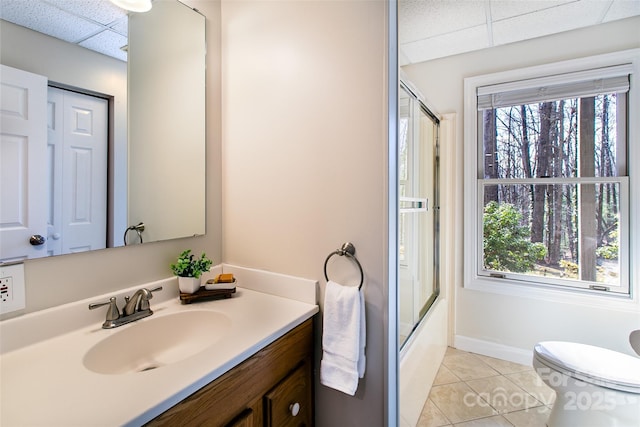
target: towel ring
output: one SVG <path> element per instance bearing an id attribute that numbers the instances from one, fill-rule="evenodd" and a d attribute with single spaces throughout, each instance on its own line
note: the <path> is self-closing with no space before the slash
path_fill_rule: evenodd
<path id="1" fill-rule="evenodd" d="M 355 256 L 355 248 L 353 244 L 349 242 L 343 244 L 341 248 L 331 253 L 326 259 L 324 263 L 324 272 L 325 278 L 328 282 L 329 280 L 327 273 L 327 264 L 330 258 L 335 255 L 346 256 L 354 260 L 358 267 L 361 275 L 361 280 L 358 289 L 361 289 L 363 284 L 364 278 L 364 274 L 361 265 L 358 260 Z"/>
<path id="2" fill-rule="evenodd" d="M 140 222 L 139 224 L 128 227 L 125 231 L 123 237 L 125 247 L 128 243 L 127 242 L 127 235 L 129 231 L 136 231 L 137 235 L 138 235 L 139 243 L 142 244 L 143 242 L 142 232 L 146 229 L 144 223 Z"/>

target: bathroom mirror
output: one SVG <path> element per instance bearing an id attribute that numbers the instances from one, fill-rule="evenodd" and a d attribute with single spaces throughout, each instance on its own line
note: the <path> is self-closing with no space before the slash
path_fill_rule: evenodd
<path id="1" fill-rule="evenodd" d="M 46 86 L 44 122 L 36 126 L 46 129 L 31 140 L 49 140 L 39 164 L 25 164 L 25 170 L 40 170 L 39 175 L 20 181 L 19 168 L 8 167 L 28 151 L 14 139 L 5 138 L 5 131 L 9 126 L 3 110 L 2 181 L 16 185 L 2 185 L 2 209 L 0 221 L 0 261 L 11 261 L 121 246 L 125 244 L 137 244 L 205 234 L 205 16 L 177 0 L 155 0 L 151 11 L 141 14 L 129 13 L 129 40 L 122 46 L 129 51 L 127 63 L 1 20 L 1 64 L 44 77 Z M 102 129 L 102 149 L 96 150 L 89 144 L 51 142 L 53 122 L 60 128 L 74 127 L 69 134 L 90 133 Z M 77 104 L 76 95 L 89 96 L 89 104 Z M 3 98 L 8 100 L 13 92 L 3 82 Z M 25 209 L 38 203 L 35 216 L 29 217 Z M 60 14 L 43 13 L 42 20 L 55 20 Z M 102 120 L 98 123 L 93 121 L 98 111 Z M 24 7 L 26 13 L 35 13 L 34 8 Z M 73 118 L 55 122 L 60 116 Z"/>

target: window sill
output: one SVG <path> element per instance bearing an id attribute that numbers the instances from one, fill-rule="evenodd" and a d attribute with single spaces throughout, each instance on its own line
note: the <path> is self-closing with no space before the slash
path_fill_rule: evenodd
<path id="1" fill-rule="evenodd" d="M 541 300 L 556 303 L 561 303 L 587 306 L 600 309 L 604 308 L 624 311 L 637 312 L 640 304 L 635 291 L 636 286 L 632 285 L 632 295 L 619 294 L 594 290 L 573 288 L 564 288 L 548 285 L 535 285 L 507 279 L 499 279 L 482 276 L 476 276 L 470 279 L 465 278 L 464 289 L 515 297 Z"/>

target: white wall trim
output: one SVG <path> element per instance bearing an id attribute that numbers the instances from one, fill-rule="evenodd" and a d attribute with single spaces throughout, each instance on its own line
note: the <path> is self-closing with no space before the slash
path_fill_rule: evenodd
<path id="1" fill-rule="evenodd" d="M 458 218 L 462 210 L 456 203 L 458 191 L 462 190 L 459 171 L 456 167 L 457 151 L 456 135 L 457 117 L 456 113 L 443 114 L 440 125 L 440 165 L 439 169 L 440 197 L 440 297 L 448 301 L 448 326 L 447 337 L 448 343 L 452 343 L 455 331 L 455 311 L 456 283 L 458 283 L 457 272 L 460 268 L 456 259 L 456 247 L 461 241 L 461 234 L 455 225 L 461 223 Z"/>
<path id="2" fill-rule="evenodd" d="M 526 350 L 501 344 L 460 335 L 454 335 L 454 347 L 460 350 L 466 351 L 479 354 L 528 366 L 532 366 L 533 350 Z"/>

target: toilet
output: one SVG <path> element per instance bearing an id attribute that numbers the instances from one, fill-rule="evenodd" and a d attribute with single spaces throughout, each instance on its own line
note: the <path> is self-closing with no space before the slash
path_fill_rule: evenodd
<path id="1" fill-rule="evenodd" d="M 578 343 L 554 341 L 545 341 L 534 345 L 533 367 L 544 383 L 556 392 L 556 398 L 547 423 L 548 427 L 640 427 L 640 358 L 598 347 Z"/>

